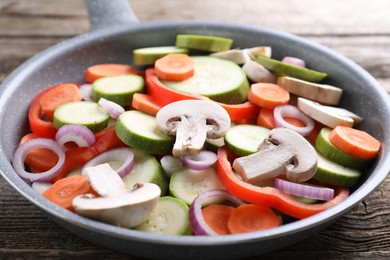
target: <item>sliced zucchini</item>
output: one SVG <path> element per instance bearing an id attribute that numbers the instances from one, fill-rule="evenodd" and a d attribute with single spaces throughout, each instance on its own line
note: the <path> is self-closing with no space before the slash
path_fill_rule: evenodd
<path id="1" fill-rule="evenodd" d="M 179 199 L 170 196 L 166 196 L 160 198 L 158 203 L 155 209 L 151 213 L 148 220 L 135 229 L 151 233 L 169 235 L 184 235 L 188 234 L 190 229 L 189 218 L 189 208 L 187 204 L 183 201 Z"/>
<path id="2" fill-rule="evenodd" d="M 313 70 L 296 66 L 289 64 L 270 58 L 263 56 L 258 56 L 256 61 L 268 69 L 275 72 L 280 76 L 289 76 L 300 79 L 312 82 L 319 82 L 323 80 L 327 75 L 326 73 L 320 72 Z"/>
<path id="3" fill-rule="evenodd" d="M 154 64 L 155 61 L 160 58 L 168 54 L 173 53 L 187 54 L 189 52 L 188 49 L 184 48 L 180 48 L 175 46 L 162 46 L 158 47 L 151 47 L 141 48 L 133 50 L 133 64 L 136 65 L 149 65 Z"/>
<path id="4" fill-rule="evenodd" d="M 147 153 L 156 154 L 166 154 L 170 153 L 173 147 L 174 141 L 173 137 L 165 134 L 160 130 L 157 124 L 155 117 L 139 111 L 135 110 L 131 110 L 124 113 L 119 117 L 115 126 L 115 130 L 118 137 L 126 144 L 131 147 Z"/>
<path id="5" fill-rule="evenodd" d="M 170 194 L 175 197 L 181 199 L 190 205 L 198 194 L 204 191 L 214 189 L 223 189 L 223 186 L 213 168 L 209 168 L 201 171 L 191 170 L 187 168 L 182 169 L 177 171 L 172 174 L 169 185 Z M 206 203 L 214 203 L 218 201 L 218 200 L 212 199 Z"/>
<path id="6" fill-rule="evenodd" d="M 188 79 L 179 82 L 162 80 L 162 83 L 168 87 L 177 91 L 193 94 L 199 94 L 208 97 L 213 100 L 224 103 L 231 104 L 241 103 L 247 100 L 247 96 L 249 91 L 249 83 L 246 76 L 241 67 L 231 61 L 226 60 L 209 56 L 196 56 L 191 58 L 195 61 L 195 74 Z"/>
<path id="7" fill-rule="evenodd" d="M 153 183 L 159 186 L 161 190 L 161 194 L 164 195 L 168 188 L 168 180 L 160 164 L 154 156 L 132 148 L 134 155 L 135 164 L 133 168 L 129 174 L 128 174 L 122 179 L 126 186 L 130 188 L 135 186 L 134 185 L 139 182 L 144 183 Z"/>
<path id="8" fill-rule="evenodd" d="M 323 128 L 320 132 L 315 142 L 315 145 L 320 154 L 326 158 L 339 164 L 343 166 L 355 169 L 360 169 L 365 166 L 368 162 L 368 160 L 358 158 L 354 156 L 348 154 L 344 152 L 332 144 L 329 140 L 329 135 L 332 129 L 328 128 Z"/>
<path id="9" fill-rule="evenodd" d="M 97 102 L 102 97 L 106 99 L 114 102 L 122 106 L 129 106 L 132 102 L 132 97 L 134 93 L 142 92 L 144 87 L 144 80 L 141 76 L 137 75 L 130 74 L 128 75 L 123 75 L 103 77 L 95 81 L 92 85 L 92 99 Z"/>
<path id="10" fill-rule="evenodd" d="M 54 126 L 58 129 L 64 125 L 69 124 L 73 124 L 82 125 L 88 127 L 91 131 L 96 132 L 101 130 L 107 127 L 109 120 L 109 114 L 98 104 L 94 102 L 86 101 L 74 101 L 58 106 L 54 113 L 53 122 Z"/>
<path id="11" fill-rule="evenodd" d="M 313 178 L 319 181 L 333 185 L 337 186 L 348 187 L 352 187 L 356 184 L 362 174 L 359 170 L 346 167 L 339 164 L 326 158 L 319 153 L 318 153 L 318 158 L 317 171 Z"/>
<path id="12" fill-rule="evenodd" d="M 236 125 L 229 128 L 225 135 L 224 139 L 225 143 L 236 155 L 241 156 L 245 156 L 257 152 L 258 148 L 265 138 L 268 138 L 270 130 L 264 127 L 258 126 L 256 125 L 242 124 L 240 125 Z"/>
<path id="13" fill-rule="evenodd" d="M 233 42 L 233 40 L 229 38 L 202 35 L 180 34 L 176 36 L 176 46 L 178 47 L 185 48 L 194 49 L 212 52 L 217 52 L 229 50 Z"/>

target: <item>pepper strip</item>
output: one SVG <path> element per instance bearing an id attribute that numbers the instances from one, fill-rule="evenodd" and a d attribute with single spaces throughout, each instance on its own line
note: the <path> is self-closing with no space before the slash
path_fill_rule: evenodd
<path id="1" fill-rule="evenodd" d="M 145 73 L 146 88 L 149 95 L 158 103 L 163 106 L 176 101 L 183 100 L 193 99 L 202 100 L 211 100 L 204 96 L 197 94 L 192 94 L 181 92 L 171 89 L 162 83 L 156 75 L 153 68 L 148 68 Z M 225 109 L 229 115 L 232 121 L 240 120 L 245 119 L 250 119 L 256 117 L 259 111 L 259 107 L 252 103 L 248 101 L 243 103 L 237 104 L 228 104 L 212 101 L 217 103 Z"/>
<path id="2" fill-rule="evenodd" d="M 81 167 L 96 156 L 113 148 L 119 147 L 123 147 L 127 146 L 117 136 L 115 131 L 115 127 L 111 127 L 103 130 L 95 134 L 96 142 L 92 146 L 88 147 L 77 147 L 73 149 L 67 151 L 65 155 L 65 162 L 63 167 L 57 176 L 56 176 L 50 181 L 53 183 L 60 179 L 64 177 L 71 171 L 76 168 Z"/>
<path id="3" fill-rule="evenodd" d="M 233 172 L 231 163 L 235 158 L 235 156 L 225 145 L 218 150 L 217 172 L 220 179 L 227 191 L 233 195 L 247 202 L 258 204 L 274 208 L 288 215 L 298 219 L 302 219 L 311 216 L 327 209 L 339 203 L 347 198 L 349 194 L 349 189 L 342 187 L 335 188 L 335 195 L 332 200 L 319 204 L 307 204 L 300 202 L 292 197 L 287 193 L 273 187 L 260 187 L 252 185 L 237 178 Z"/>

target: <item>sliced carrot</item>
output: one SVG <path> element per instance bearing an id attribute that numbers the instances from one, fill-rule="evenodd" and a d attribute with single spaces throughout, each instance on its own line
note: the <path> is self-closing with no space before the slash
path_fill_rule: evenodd
<path id="1" fill-rule="evenodd" d="M 157 60 L 156 61 L 154 67 L 156 75 L 161 79 L 165 80 L 174 81 L 181 81 L 189 78 L 194 75 L 195 69 L 195 64 L 193 60 L 186 54 L 176 54 L 172 53 L 165 56 Z"/>
<path id="2" fill-rule="evenodd" d="M 56 182 L 45 191 L 42 195 L 54 203 L 66 209 L 73 211 L 72 200 L 79 195 L 90 193 L 94 193 L 94 192 L 87 178 L 83 176 L 72 176 L 65 178 L 61 179 Z"/>
<path id="3" fill-rule="evenodd" d="M 236 234 L 257 231 L 263 230 L 275 227 L 281 225 L 281 217 L 276 214 L 268 207 L 256 204 L 243 204 L 234 209 L 228 221 L 228 227 L 231 234 Z"/>
<path id="4" fill-rule="evenodd" d="M 375 157 L 379 151 L 381 145 L 380 141 L 375 138 L 366 132 L 356 129 L 350 127 L 342 126 L 337 126 L 330 132 L 329 137 L 329 141 L 338 148 L 344 152 L 350 155 L 363 159 L 371 159 Z"/>
<path id="5" fill-rule="evenodd" d="M 256 83 L 252 84 L 248 95 L 248 100 L 257 105 L 265 108 L 272 109 L 279 105 L 287 104 L 289 102 L 290 96 L 289 92 L 285 89 L 275 84 L 271 83 Z"/>
<path id="6" fill-rule="evenodd" d="M 58 160 L 58 156 L 52 151 L 48 149 L 44 148 L 39 148 L 41 149 L 35 149 L 29 152 L 25 159 L 25 163 L 29 168 L 30 172 L 36 173 L 39 172 L 43 172 L 48 170 L 55 166 Z M 41 137 L 38 135 L 33 133 L 29 133 L 22 137 L 21 141 L 20 139 L 20 144 L 22 144 L 27 141 L 31 139 L 37 138 Z"/>
<path id="7" fill-rule="evenodd" d="M 52 121 L 54 112 L 57 107 L 62 104 L 74 101 L 81 101 L 82 97 L 78 87 L 76 84 L 60 84 L 46 92 L 41 96 L 40 101 L 41 108 L 43 112 L 48 119 Z"/>
<path id="8" fill-rule="evenodd" d="M 211 229 L 215 231 L 218 235 L 230 234 L 230 232 L 227 225 L 229 219 L 231 215 L 234 210 L 234 207 L 225 205 L 216 204 L 212 204 L 212 205 L 206 207 L 202 209 L 202 214 L 205 221 Z"/>
<path id="9" fill-rule="evenodd" d="M 155 116 L 162 106 L 153 99 L 150 95 L 140 93 L 136 93 L 133 95 L 132 102 L 132 107 L 142 112 Z"/>
<path id="10" fill-rule="evenodd" d="M 87 69 L 84 76 L 84 80 L 89 83 L 92 83 L 99 78 L 109 76 L 121 75 L 126 74 L 135 74 L 143 76 L 144 73 L 136 68 L 129 65 L 121 64 L 99 64 L 87 68 Z"/>

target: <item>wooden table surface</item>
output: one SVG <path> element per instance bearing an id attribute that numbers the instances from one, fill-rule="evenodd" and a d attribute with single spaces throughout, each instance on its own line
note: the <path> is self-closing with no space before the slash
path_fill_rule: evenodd
<path id="1" fill-rule="evenodd" d="M 256 0 L 194 0 L 190 1 L 174 0 L 129 0 L 141 21 L 168 19 L 191 19 L 214 20 L 269 27 L 300 35 L 324 45 L 346 56 L 360 65 L 375 77 L 389 93 L 390 89 L 390 0 L 377 0 L 373 1 L 357 0 L 342 1 L 336 0 L 290 0 L 278 1 Z M 0 82 L 14 69 L 30 57 L 48 47 L 67 39 L 88 31 L 89 27 L 83 0 L 0 0 Z M 51 221 L 37 208 L 16 192 L 0 176 L 0 259 L 68 258 L 137 259 L 95 245 L 76 236 Z M 289 258 L 300 259 L 390 259 L 390 182 L 389 177 L 379 188 L 349 213 L 329 227 L 308 239 L 288 248 L 262 256 L 261 259 Z"/>

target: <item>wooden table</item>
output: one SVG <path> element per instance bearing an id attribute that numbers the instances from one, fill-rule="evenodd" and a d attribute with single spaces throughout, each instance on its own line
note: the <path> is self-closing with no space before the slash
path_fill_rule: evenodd
<path id="1" fill-rule="evenodd" d="M 172 0 L 129 0 L 141 21 L 165 19 L 207 19 L 269 27 L 300 35 L 324 45 L 350 58 L 371 73 L 386 89 L 390 92 L 390 2 L 386 0 L 367 1 L 363 0 L 340 1 L 336 0 L 292 0 L 278 1 L 256 0 L 196 0 L 192 1 Z M 9 73 L 27 59 L 46 48 L 64 40 L 88 31 L 89 26 L 82 0 L 0 0 L 0 82 L 4 79 Z M 0 176 L 0 259 L 74 258 L 119 259 L 136 259 L 102 248 L 74 235 L 51 221 L 38 209 L 16 192 Z M 288 258 L 305 259 L 385 259 L 390 257 L 390 179 L 388 178 L 372 195 L 331 226 L 310 238 L 291 247 L 262 256 L 262 259 Z"/>

